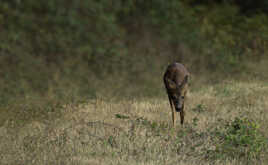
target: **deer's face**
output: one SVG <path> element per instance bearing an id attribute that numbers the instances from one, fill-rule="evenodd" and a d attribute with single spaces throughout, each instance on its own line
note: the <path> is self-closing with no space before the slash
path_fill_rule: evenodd
<path id="1" fill-rule="evenodd" d="M 185 93 L 182 91 L 184 90 L 178 89 L 175 91 L 173 91 L 175 92 L 171 94 L 171 98 L 174 104 L 176 111 L 179 112 L 183 109 L 184 105 L 185 97 Z"/>
<path id="2" fill-rule="evenodd" d="M 170 96 L 173 103 L 177 112 L 181 112 L 179 111 L 183 110 L 184 106 L 185 97 L 187 89 L 188 76 L 186 76 L 182 82 L 181 84 L 177 84 L 172 81 L 168 80 L 168 82 L 167 83 L 169 96 Z"/>

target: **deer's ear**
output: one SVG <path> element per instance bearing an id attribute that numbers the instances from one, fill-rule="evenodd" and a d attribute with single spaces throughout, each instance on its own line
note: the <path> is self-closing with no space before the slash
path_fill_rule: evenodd
<path id="1" fill-rule="evenodd" d="M 176 87 L 176 83 L 169 79 L 167 79 L 167 83 L 169 84 L 167 84 L 170 89 L 176 89 L 177 85 Z"/>
<path id="2" fill-rule="evenodd" d="M 190 75 L 186 75 L 180 86 L 183 88 L 188 82 L 189 76 Z"/>

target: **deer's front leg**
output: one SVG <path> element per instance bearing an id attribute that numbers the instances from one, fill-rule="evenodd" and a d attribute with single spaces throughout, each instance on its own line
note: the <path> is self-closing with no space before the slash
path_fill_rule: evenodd
<path id="1" fill-rule="evenodd" d="M 184 122 L 185 111 L 184 113 L 184 104 L 180 113 L 180 120 L 182 126 Z"/>
<path id="2" fill-rule="evenodd" d="M 170 104 L 172 116 L 172 122 L 174 128 L 175 126 L 176 118 L 175 109 L 174 109 L 172 100 L 170 96 L 169 97 L 168 95 Z"/>

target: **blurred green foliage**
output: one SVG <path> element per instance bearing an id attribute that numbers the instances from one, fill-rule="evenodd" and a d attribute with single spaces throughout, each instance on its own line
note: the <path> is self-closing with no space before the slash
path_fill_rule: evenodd
<path id="1" fill-rule="evenodd" d="M 180 61 L 191 67 L 191 72 L 199 72 L 204 70 L 222 73 L 238 73 L 245 69 L 244 61 L 250 61 L 254 59 L 260 60 L 264 58 L 267 45 L 268 28 L 266 11 L 261 9 L 253 15 L 249 16 L 242 12 L 243 7 L 242 2 L 236 3 L 225 1 L 194 2 L 189 0 L 180 1 L 174 0 L 167 1 L 161 0 L 148 1 L 138 0 L 122 0 L 114 1 L 98 0 L 70 1 L 58 0 L 23 0 L 1 0 L 0 5 L 0 91 L 1 95 L 0 104 L 7 105 L 16 100 L 30 100 L 36 98 L 60 101 L 64 100 L 85 99 L 103 96 L 108 97 L 123 96 L 155 96 L 162 92 L 161 79 L 163 70 L 167 64 L 173 61 Z M 245 6 L 251 2 L 245 1 Z"/>

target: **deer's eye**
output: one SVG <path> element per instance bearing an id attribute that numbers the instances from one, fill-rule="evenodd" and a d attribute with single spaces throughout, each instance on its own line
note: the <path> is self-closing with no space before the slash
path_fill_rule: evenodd
<path id="1" fill-rule="evenodd" d="M 186 97 L 184 96 L 180 97 L 183 99 Z"/>
<path id="2" fill-rule="evenodd" d="M 170 97 L 174 100 L 178 99 L 177 98 L 177 97 L 173 95 L 173 96 Z"/>

